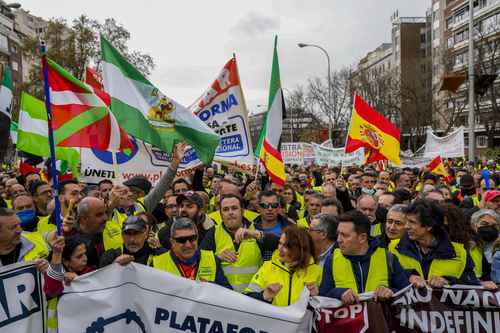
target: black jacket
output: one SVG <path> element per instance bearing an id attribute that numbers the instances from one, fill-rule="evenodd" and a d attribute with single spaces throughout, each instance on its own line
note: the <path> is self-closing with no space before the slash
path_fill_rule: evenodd
<path id="1" fill-rule="evenodd" d="M 112 264 L 116 258 L 123 254 L 126 254 L 134 256 L 134 262 L 142 264 L 147 266 L 150 255 L 159 255 L 168 251 L 162 247 L 156 249 L 152 249 L 147 242 L 146 242 L 141 250 L 136 253 L 130 253 L 124 245 L 123 249 L 113 249 L 105 251 L 100 258 L 99 267 L 103 267 Z"/>
<path id="2" fill-rule="evenodd" d="M 434 259 L 452 259 L 456 257 L 456 254 L 447 233 L 443 231 L 436 238 L 436 246 L 427 254 L 422 253 L 417 246 L 415 241 L 410 240 L 407 234 L 403 235 L 396 247 L 397 250 L 402 254 L 412 258 L 420 262 L 425 279 L 427 279 L 431 264 Z M 473 271 L 474 265 L 469 253 L 467 252 L 466 266 L 460 278 L 458 279 L 449 276 L 443 277 L 452 284 L 458 284 L 479 285 L 480 283 Z M 418 274 L 415 270 L 408 270 L 408 274 Z"/>

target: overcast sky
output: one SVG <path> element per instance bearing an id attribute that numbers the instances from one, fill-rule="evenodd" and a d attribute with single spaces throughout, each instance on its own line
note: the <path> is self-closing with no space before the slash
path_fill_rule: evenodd
<path id="1" fill-rule="evenodd" d="M 326 76 L 327 68 L 326 59 L 319 49 L 296 47 L 298 41 L 322 45 L 331 56 L 333 68 L 355 64 L 360 58 L 383 42 L 390 42 L 390 16 L 398 8 L 400 16 L 424 16 L 432 0 L 215 0 L 211 1 L 201 0 L 141 0 L 135 1 L 119 0 L 18 0 L 27 11 L 44 18 L 62 17 L 70 21 L 83 13 L 101 21 L 108 17 L 113 17 L 131 32 L 130 47 L 150 54 L 154 59 L 156 66 L 150 78 L 166 95 L 187 106 L 205 91 L 228 59 L 236 52 L 243 87 L 249 109 L 256 112 L 258 104 L 266 104 L 271 67 L 273 36 L 278 35 L 278 48 L 283 88 L 293 89 L 296 85 L 306 83 L 308 78 L 314 76 Z"/>

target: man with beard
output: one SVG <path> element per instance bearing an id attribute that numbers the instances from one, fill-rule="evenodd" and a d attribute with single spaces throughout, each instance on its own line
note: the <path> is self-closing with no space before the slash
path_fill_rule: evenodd
<path id="1" fill-rule="evenodd" d="M 159 241 L 155 238 L 154 234 L 150 233 L 148 226 L 142 217 L 138 216 L 129 216 L 124 222 L 122 228 L 123 247 L 121 248 L 108 250 L 101 256 L 99 266 L 102 267 L 115 262 L 119 263 L 123 265 L 133 261 L 145 265 L 150 265 L 152 262 L 152 257 L 166 252 L 166 250 L 160 246 Z"/>

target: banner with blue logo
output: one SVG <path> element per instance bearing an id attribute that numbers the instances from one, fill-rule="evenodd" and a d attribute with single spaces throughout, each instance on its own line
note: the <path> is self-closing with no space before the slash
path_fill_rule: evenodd
<path id="1" fill-rule="evenodd" d="M 31 332 L 45 332 L 45 321 L 46 317 L 45 310 L 45 300 L 43 292 L 41 275 L 33 263 L 17 263 L 11 265 L 0 267 L 0 332 L 14 332 L 18 333 Z"/>
<path id="2" fill-rule="evenodd" d="M 190 106 L 190 110 L 195 114 L 211 128 L 220 135 L 221 141 L 215 153 L 214 160 L 223 164 L 230 165 L 244 172 L 250 173 L 254 173 L 256 169 L 256 161 L 253 152 L 249 127 L 248 114 L 239 77 L 237 66 L 236 59 L 232 58 L 225 65 L 215 80 L 206 92 Z"/>
<path id="3" fill-rule="evenodd" d="M 165 173 L 170 163 L 171 155 L 139 140 L 132 139 L 134 147 L 131 153 L 117 152 L 117 158 L 118 170 L 121 174 L 121 178 L 125 181 L 135 176 L 140 175 L 146 176 L 154 186 Z M 80 179 L 85 182 L 95 184 L 104 179 L 112 179 L 116 178 L 115 171 L 113 164 L 112 152 L 108 151 L 100 151 L 96 149 L 89 149 L 85 148 L 81 150 L 81 175 Z M 190 146 L 186 151 L 185 155 L 177 171 L 177 176 L 184 176 L 202 163 L 197 158 L 194 150 Z"/>
<path id="4" fill-rule="evenodd" d="M 178 277 L 162 271 L 143 265 L 133 263 L 126 266 L 115 264 L 77 278 L 66 289 L 58 304 L 58 314 L 59 332 L 118 333 L 210 332 L 229 333 L 277 333 L 310 332 L 311 317 L 306 317 L 306 309 L 309 295 L 305 289 L 300 301 L 290 307 L 276 307 L 211 283 L 194 281 Z"/>

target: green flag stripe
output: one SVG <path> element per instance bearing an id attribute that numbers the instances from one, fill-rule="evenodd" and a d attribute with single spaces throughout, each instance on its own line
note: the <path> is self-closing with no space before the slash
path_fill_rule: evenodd
<path id="1" fill-rule="evenodd" d="M 45 103 L 28 94 L 23 92 L 21 96 L 21 109 L 27 112 L 31 118 L 47 121 L 47 114 L 45 108 Z"/>
<path id="2" fill-rule="evenodd" d="M 66 122 L 60 127 L 54 131 L 54 137 L 56 145 L 63 141 L 75 133 L 88 126 L 100 120 L 109 114 L 106 107 L 96 107 L 90 109 L 83 113 L 82 113 Z"/>
<path id="3" fill-rule="evenodd" d="M 11 73 L 10 67 L 6 64 L 3 65 L 2 83 L 1 85 L 6 87 L 10 89 L 11 90 L 13 90 L 13 87 Z"/>
<path id="4" fill-rule="evenodd" d="M 77 86 L 83 90 L 89 93 L 93 93 L 93 91 L 85 84 L 79 80 L 77 79 L 58 64 L 49 58 L 47 58 L 47 63 L 48 63 L 50 67 L 54 68 L 58 73 L 73 84 Z"/>
<path id="5" fill-rule="evenodd" d="M 123 74 L 129 78 L 143 83 L 150 86 L 154 85 L 146 79 L 142 74 L 121 55 L 112 45 L 109 41 L 107 41 L 101 34 L 101 52 L 103 61 L 114 64 L 116 66 L 121 69 Z"/>

